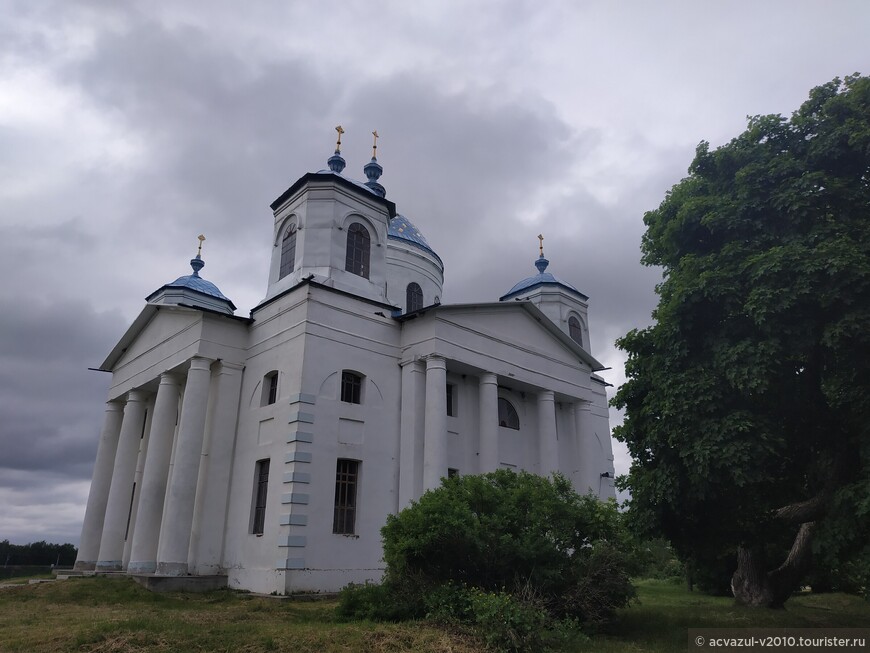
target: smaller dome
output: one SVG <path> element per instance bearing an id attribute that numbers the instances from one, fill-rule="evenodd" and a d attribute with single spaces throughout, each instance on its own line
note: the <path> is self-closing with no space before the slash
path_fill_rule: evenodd
<path id="1" fill-rule="evenodd" d="M 550 261 L 542 255 L 535 261 L 535 265 L 539 272 L 535 275 L 524 279 L 516 284 L 504 295 L 499 299 L 502 301 L 512 298 L 526 291 L 541 285 L 556 285 L 566 289 L 586 299 L 586 296 L 572 285 L 559 279 L 552 274 L 546 271 Z"/>
<path id="2" fill-rule="evenodd" d="M 216 285 L 200 277 L 198 272 L 206 265 L 198 253 L 190 262 L 193 272 L 192 274 L 179 277 L 174 281 L 163 286 L 146 298 L 149 303 L 162 304 L 180 304 L 222 312 L 232 315 L 236 307 L 230 299 L 223 295 Z"/>
<path id="3" fill-rule="evenodd" d="M 428 252 L 434 256 L 443 265 L 440 258 L 437 254 L 431 247 L 421 232 L 404 215 L 398 214 L 389 222 L 388 238 L 407 242 L 418 248 Z"/>

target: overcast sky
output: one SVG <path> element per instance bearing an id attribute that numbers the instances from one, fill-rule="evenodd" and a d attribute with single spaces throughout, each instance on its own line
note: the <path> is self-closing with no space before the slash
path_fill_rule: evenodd
<path id="1" fill-rule="evenodd" d="M 684 176 L 699 140 L 719 145 L 743 131 L 747 114 L 792 113 L 815 85 L 870 67 L 870 4 L 863 0 L 834 2 L 766 1 L 394 1 L 131 2 L 0 0 L 0 540 L 78 542 L 109 378 L 94 371 L 144 304 L 145 295 L 188 271 L 199 233 L 206 234 L 204 277 L 216 283 L 244 315 L 265 295 L 272 223 L 269 204 L 301 174 L 323 168 L 334 144 L 334 125 L 344 125 L 345 174 L 362 180 L 374 128 L 381 134 L 378 152 L 388 197 L 417 225 L 446 264 L 444 302 L 492 301 L 532 272 L 541 232 L 551 270 L 589 296 L 592 353 L 612 370 L 602 373 L 614 386 L 622 383 L 624 358 L 613 341 L 632 328 L 649 325 L 659 273 L 638 264 L 643 213 L 658 206 L 668 189 Z M 617 473 L 629 469 L 624 447 L 615 442 Z"/>

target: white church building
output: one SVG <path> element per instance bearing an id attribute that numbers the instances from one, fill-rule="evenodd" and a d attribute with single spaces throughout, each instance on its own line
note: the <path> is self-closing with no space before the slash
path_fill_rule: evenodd
<path id="1" fill-rule="evenodd" d="M 229 587 L 267 593 L 337 590 L 348 583 L 380 579 L 383 569 L 380 530 L 386 519 L 453 474 L 476 474 L 501 468 L 567 476 L 579 492 L 613 497 L 613 461 L 604 381 L 594 373 L 603 366 L 590 354 L 586 295 L 549 272 L 542 246 L 534 269 L 517 269 L 517 278 L 534 271 L 499 298 L 466 304 L 442 303 L 443 262 L 418 229 L 386 198 L 375 156 L 364 168 L 366 183 L 346 177 L 339 146 L 324 170 L 303 175 L 270 205 L 275 219 L 266 296 L 246 317 L 234 316 L 235 305 L 199 273 L 205 264 L 199 253 L 191 261 L 192 273 L 158 288 L 100 367 L 112 376 L 76 565 L 80 571 L 122 571 L 142 577 L 222 576 Z"/>

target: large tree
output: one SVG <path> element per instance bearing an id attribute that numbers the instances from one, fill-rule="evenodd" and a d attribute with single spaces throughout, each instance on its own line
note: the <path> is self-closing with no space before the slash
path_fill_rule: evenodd
<path id="1" fill-rule="evenodd" d="M 617 344 L 628 353 L 625 383 L 614 398 L 614 406 L 625 409 L 625 422 L 614 435 L 627 444 L 634 461 L 628 477 L 633 522 L 650 533 L 666 535 L 683 555 L 696 561 L 731 548 L 737 564 L 731 584 L 736 599 L 750 605 L 781 606 L 809 570 L 813 541 L 830 540 L 847 515 L 855 532 L 870 533 L 870 188 L 870 78 L 854 75 L 813 89 L 808 100 L 788 119 L 775 115 L 752 117 L 745 132 L 715 151 L 702 141 L 686 177 L 671 189 L 658 209 L 645 214 L 646 233 L 642 243 L 642 263 L 664 269 L 653 326 L 628 333 Z"/>

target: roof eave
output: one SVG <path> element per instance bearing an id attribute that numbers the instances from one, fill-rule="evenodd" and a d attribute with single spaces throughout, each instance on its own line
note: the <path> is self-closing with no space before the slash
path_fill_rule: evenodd
<path id="1" fill-rule="evenodd" d="M 333 181 L 345 187 L 346 189 L 353 190 L 358 193 L 362 193 L 364 191 L 353 182 L 338 174 L 319 172 L 308 172 L 297 180 L 275 200 L 270 204 L 270 208 L 275 211 L 306 184 L 312 181 Z M 368 199 L 384 205 L 388 212 L 390 218 L 396 217 L 396 210 L 395 203 L 371 192 L 366 195 Z"/>

